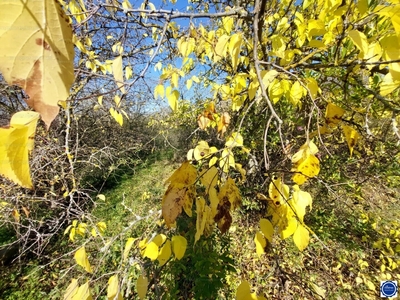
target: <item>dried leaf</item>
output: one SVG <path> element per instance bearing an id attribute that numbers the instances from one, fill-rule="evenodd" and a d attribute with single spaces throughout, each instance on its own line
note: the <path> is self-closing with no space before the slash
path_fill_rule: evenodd
<path id="1" fill-rule="evenodd" d="M 59 111 L 58 102 L 66 100 L 69 95 L 69 90 L 74 80 L 74 71 L 73 66 L 74 50 L 72 40 L 72 29 L 68 19 L 59 3 L 53 0 L 35 1 L 25 1 L 3 0 L 0 3 L 0 47 L 0 69 L 6 81 L 12 85 L 17 85 L 24 89 L 29 96 L 27 104 L 41 114 L 43 120 L 48 127 Z"/>
<path id="2" fill-rule="evenodd" d="M 342 119 L 343 114 L 344 116 L 345 110 L 337 106 L 332 103 L 328 103 L 326 110 L 325 116 L 326 124 L 330 127 L 336 127 Z"/>

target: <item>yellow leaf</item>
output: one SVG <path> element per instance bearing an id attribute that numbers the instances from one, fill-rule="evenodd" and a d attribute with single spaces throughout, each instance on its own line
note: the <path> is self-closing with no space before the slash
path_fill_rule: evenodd
<path id="1" fill-rule="evenodd" d="M 24 187 L 33 188 L 30 176 L 29 159 L 28 160 L 29 151 L 33 149 L 33 139 L 39 114 L 35 112 L 27 111 L 22 111 L 13 115 L 10 122 L 10 127 L 6 129 L 0 127 L 0 174 L 20 185 Z"/>
<path id="2" fill-rule="evenodd" d="M 274 69 L 273 70 L 267 71 L 262 71 L 261 74 L 262 80 L 265 88 L 268 88 L 270 85 L 274 80 L 279 73 Z"/>
<path id="3" fill-rule="evenodd" d="M 123 298 L 119 290 L 119 284 L 118 275 L 114 275 L 109 278 L 108 283 L 107 292 L 107 296 L 108 300 L 122 300 Z"/>
<path id="4" fill-rule="evenodd" d="M 217 185 L 218 177 L 218 171 L 216 167 L 212 166 L 212 167 L 203 169 L 200 174 L 200 182 L 205 186 L 207 191 L 208 191 L 210 187 L 215 187 L 216 183 Z"/>
<path id="5" fill-rule="evenodd" d="M 118 57 L 113 60 L 112 67 L 114 77 L 116 81 L 117 86 L 119 87 L 122 93 L 125 93 L 125 88 L 123 82 L 124 82 L 123 75 L 123 66 L 122 55 L 119 55 Z"/>
<path id="6" fill-rule="evenodd" d="M 289 218 L 287 221 L 287 222 L 286 226 L 280 229 L 280 232 L 282 239 L 285 239 L 293 235 L 296 230 L 298 226 L 298 221 L 293 217 L 289 217 Z"/>
<path id="7" fill-rule="evenodd" d="M 174 112 L 178 109 L 178 101 L 180 94 L 177 90 L 172 90 L 171 86 L 168 86 L 165 91 L 166 97 L 171 108 Z"/>
<path id="8" fill-rule="evenodd" d="M 19 223 L 20 221 L 20 214 L 17 209 L 14 208 L 12 212 L 12 214 L 16 222 Z"/>
<path id="9" fill-rule="evenodd" d="M 167 240 L 160 250 L 158 256 L 159 266 L 163 266 L 169 259 L 170 258 L 172 253 L 171 250 L 171 242 L 168 240 Z"/>
<path id="10" fill-rule="evenodd" d="M 104 222 L 98 222 L 96 225 L 101 234 L 103 234 L 105 231 L 107 227 L 106 223 Z"/>
<path id="11" fill-rule="evenodd" d="M 231 36 L 228 47 L 228 50 L 230 54 L 232 62 L 232 69 L 235 70 L 236 70 L 238 64 L 238 60 L 241 46 L 242 42 L 242 35 L 237 33 L 235 33 L 235 34 Z"/>
<path id="12" fill-rule="evenodd" d="M 187 186 L 194 184 L 197 178 L 197 172 L 196 168 L 192 165 L 191 165 L 189 161 L 185 161 L 172 175 L 169 179 L 167 179 L 165 183 L 166 183 L 170 182 L 176 184 L 181 184 Z"/>
<path id="13" fill-rule="evenodd" d="M 365 54 L 369 53 L 368 52 L 368 49 L 369 47 L 367 38 L 364 33 L 361 32 L 357 30 L 352 30 L 348 32 L 349 39 L 350 38 L 358 49 L 362 52 L 362 56 L 360 57 L 364 58 Z"/>
<path id="14" fill-rule="evenodd" d="M 205 200 L 203 197 L 198 197 L 200 198 L 196 199 L 196 211 L 197 217 L 196 222 L 196 226 L 195 243 L 198 241 L 203 234 L 205 227 L 206 222 L 205 209 L 206 205 Z"/>
<path id="15" fill-rule="evenodd" d="M 312 199 L 311 195 L 307 192 L 300 190 L 300 189 L 297 185 L 293 185 L 293 200 L 291 201 L 293 208 L 296 213 L 297 217 L 302 221 L 303 221 L 307 206 L 310 206 L 310 210 L 312 206 Z"/>
<path id="16" fill-rule="evenodd" d="M 119 107 L 120 106 L 121 98 L 120 96 L 116 94 L 114 97 L 114 102 L 115 102 L 117 107 Z"/>
<path id="17" fill-rule="evenodd" d="M 92 233 L 90 234 L 94 237 L 97 237 L 97 233 L 95 229 L 96 228 L 92 228 L 90 232 Z"/>
<path id="18" fill-rule="evenodd" d="M 272 243 L 272 238 L 274 233 L 274 229 L 272 223 L 267 219 L 262 218 L 261 220 L 260 218 L 260 228 L 265 237 L 267 238 L 270 243 Z"/>
<path id="19" fill-rule="evenodd" d="M 148 244 L 147 245 L 143 255 L 143 257 L 147 257 L 151 259 L 153 261 L 157 259 L 159 251 L 159 248 L 157 244 L 153 241 Z"/>
<path id="20" fill-rule="evenodd" d="M 342 127 L 350 152 L 350 156 L 352 156 L 353 151 L 356 144 L 358 140 L 359 136 L 358 132 L 354 129 L 351 127 L 346 125 Z"/>
<path id="21" fill-rule="evenodd" d="M 218 150 L 214 147 L 209 147 L 208 143 L 205 141 L 199 141 L 197 145 L 194 150 L 193 154 L 194 158 L 195 159 L 199 161 L 202 159 L 206 159 L 207 158 L 214 153 L 218 152 L 216 151 Z"/>
<path id="22" fill-rule="evenodd" d="M 227 16 L 229 17 L 223 17 L 222 19 L 222 23 L 223 27 L 228 35 L 230 34 L 234 25 L 234 18 Z"/>
<path id="23" fill-rule="evenodd" d="M 251 294 L 250 286 L 248 282 L 246 281 L 242 281 L 240 285 L 238 287 L 236 293 L 236 300 L 250 300 L 252 299 Z"/>
<path id="24" fill-rule="evenodd" d="M 299 106 L 301 102 L 300 101 L 303 96 L 305 92 L 305 90 L 303 86 L 297 81 L 292 85 L 292 86 L 290 90 L 290 100 L 294 106 Z"/>
<path id="25" fill-rule="evenodd" d="M 124 261 L 126 261 L 128 257 L 130 249 L 131 249 L 133 244 L 136 239 L 137 238 L 128 238 L 128 239 L 125 245 L 123 256 Z"/>
<path id="26" fill-rule="evenodd" d="M 235 160 L 233 154 L 233 152 L 229 149 L 224 149 L 221 154 L 221 156 L 219 164 L 220 168 L 224 171 L 222 172 L 228 173 L 229 169 L 229 167 L 235 167 Z"/>
<path id="27" fill-rule="evenodd" d="M 182 259 L 185 253 L 187 245 L 187 241 L 185 237 L 178 235 L 176 235 L 171 238 L 172 243 L 172 249 L 176 259 L 180 260 L 181 259 Z"/>
<path id="28" fill-rule="evenodd" d="M 112 107 L 111 106 L 110 111 L 109 109 L 111 115 L 120 126 L 124 125 L 123 124 L 123 118 L 122 114 L 117 111 Z"/>
<path id="29" fill-rule="evenodd" d="M 270 199 L 272 200 L 275 206 L 279 206 L 283 203 L 285 203 L 289 196 L 289 186 L 283 183 L 281 176 L 274 176 L 274 178 L 273 179 L 269 185 L 269 191 L 268 189 Z"/>
<path id="30" fill-rule="evenodd" d="M 215 48 L 214 63 L 218 62 L 220 59 L 225 58 L 226 54 L 227 47 L 228 41 L 230 37 L 229 36 L 224 34 L 218 38 L 218 41 Z"/>
<path id="31" fill-rule="evenodd" d="M 136 285 L 138 295 L 140 299 L 144 299 L 146 296 L 147 291 L 148 287 L 148 279 L 142 275 L 141 274 L 138 278 Z"/>
<path id="32" fill-rule="evenodd" d="M 73 243 L 74 241 L 75 234 L 76 232 L 76 228 L 74 227 L 72 228 L 71 228 L 69 236 L 69 238 Z"/>
<path id="33" fill-rule="evenodd" d="M 232 178 L 228 178 L 220 190 L 218 194 L 218 198 L 220 199 L 220 204 L 222 199 L 228 199 L 230 203 L 230 210 L 234 211 L 233 210 L 240 206 L 241 202 L 241 199 L 240 192 L 236 185 L 234 180 Z"/>
<path id="34" fill-rule="evenodd" d="M 269 96 L 271 100 L 274 104 L 278 102 L 284 93 L 285 91 L 281 83 L 282 82 L 277 79 L 274 79 L 270 85 L 268 86 L 268 90 Z"/>
<path id="35" fill-rule="evenodd" d="M 190 79 L 189 78 L 186 82 L 186 87 L 189 91 L 192 86 L 193 81 Z"/>
<path id="36" fill-rule="evenodd" d="M 261 232 L 257 232 L 255 236 L 254 241 L 256 245 L 256 252 L 259 258 L 261 255 L 265 253 L 265 250 L 264 250 L 267 244 L 267 242 L 264 236 Z"/>
<path id="37" fill-rule="evenodd" d="M 29 152 L 33 150 L 34 146 L 34 137 L 36 129 L 37 122 L 39 118 L 39 114 L 37 112 L 31 111 L 21 111 L 14 114 L 11 119 L 10 124 L 11 127 L 24 127 L 24 126 L 28 127 L 28 130 L 27 135 L 29 139 L 27 143 L 27 147 Z"/>
<path id="38" fill-rule="evenodd" d="M 235 132 L 229 137 L 228 141 L 225 144 L 225 146 L 231 148 L 235 147 L 239 147 L 243 146 L 243 138 L 241 134 L 237 132 Z"/>
<path id="39" fill-rule="evenodd" d="M 132 69 L 130 66 L 127 66 L 125 69 L 125 76 L 126 80 L 127 80 L 131 79 L 133 74 Z"/>
<path id="40" fill-rule="evenodd" d="M 163 98 L 164 96 L 164 86 L 161 84 L 160 84 L 156 86 L 154 92 L 154 96 L 156 100 L 158 97 Z"/>
<path id="41" fill-rule="evenodd" d="M 374 284 L 370 280 L 366 280 L 366 282 L 365 282 L 369 290 L 374 291 L 376 291 L 376 288 Z"/>
<path id="42" fill-rule="evenodd" d="M 85 223 L 80 223 L 77 228 L 76 231 L 76 232 L 82 236 L 84 236 L 86 231 L 87 224 Z"/>
<path id="43" fill-rule="evenodd" d="M 75 253 L 74 257 L 78 265 L 82 266 L 87 272 L 92 273 L 92 269 L 88 260 L 86 253 L 85 247 L 80 247 Z"/>
<path id="44" fill-rule="evenodd" d="M 9 85 L 17 85 L 24 89 L 29 96 L 27 104 L 41 114 L 43 120 L 48 127 L 59 111 L 58 102 L 68 98 L 70 88 L 74 80 L 74 71 L 73 67 L 74 51 L 72 40 L 72 29 L 67 17 L 58 2 L 51 0 L 37 1 L 25 1 L 3 0 L 0 3 L 0 58 L 0 71 Z"/>
<path id="45" fill-rule="evenodd" d="M 345 112 L 345 110 L 339 107 L 332 103 L 328 103 L 326 110 L 325 116 L 326 124 L 331 127 L 336 127 L 338 124 L 342 119 L 342 117 Z"/>
<path id="46" fill-rule="evenodd" d="M 212 157 L 209 162 L 209 167 L 213 166 L 217 163 L 218 159 L 217 157 Z"/>
<path id="47" fill-rule="evenodd" d="M 159 234 L 155 236 L 152 240 L 152 242 L 154 242 L 159 248 L 167 239 L 166 235 L 162 234 Z"/>
<path id="48" fill-rule="evenodd" d="M 76 293 L 73 297 L 72 300 L 92 300 L 92 295 L 91 295 L 89 287 L 89 283 L 87 281 L 85 284 L 79 287 Z"/>
<path id="49" fill-rule="evenodd" d="M 308 154 L 306 157 L 298 162 L 296 167 L 291 170 L 298 172 L 293 177 L 293 181 L 299 185 L 300 185 L 306 182 L 308 178 L 310 178 L 314 177 L 318 175 L 320 170 L 320 166 L 318 158 L 311 154 Z"/>
<path id="50" fill-rule="evenodd" d="M 78 281 L 76 279 L 72 279 L 71 282 L 67 288 L 63 298 L 63 300 L 72 300 L 75 294 L 77 293 L 78 289 Z"/>
<path id="51" fill-rule="evenodd" d="M 309 77 L 311 78 L 307 78 L 307 83 L 306 85 L 307 87 L 310 92 L 310 97 L 313 99 L 311 100 L 315 100 L 320 89 L 319 89 L 317 81 L 313 78 Z"/>
<path id="52" fill-rule="evenodd" d="M 303 251 L 308 245 L 310 240 L 309 233 L 309 232 L 303 225 L 299 224 L 295 232 L 294 231 L 293 239 L 295 244 L 300 251 Z"/>

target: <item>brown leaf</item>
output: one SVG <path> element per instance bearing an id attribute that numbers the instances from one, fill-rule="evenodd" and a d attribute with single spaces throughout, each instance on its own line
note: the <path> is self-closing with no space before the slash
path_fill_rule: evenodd
<path id="1" fill-rule="evenodd" d="M 181 214 L 183 206 L 185 202 L 185 197 L 188 190 L 186 186 L 170 184 L 163 198 L 162 203 L 162 215 L 165 221 L 166 225 L 170 227 L 175 221 L 177 217 Z"/>
<path id="2" fill-rule="evenodd" d="M 218 132 L 220 137 L 222 137 L 226 131 L 228 126 L 229 126 L 230 122 L 230 117 L 228 113 L 226 112 L 224 112 L 221 117 L 219 122 L 218 123 Z"/>

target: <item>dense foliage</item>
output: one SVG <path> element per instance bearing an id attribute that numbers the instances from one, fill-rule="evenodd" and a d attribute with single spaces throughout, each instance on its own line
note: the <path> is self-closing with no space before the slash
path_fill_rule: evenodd
<path id="1" fill-rule="evenodd" d="M 2 126 L 0 130 L 1 187 L 0 218 L 4 228 L 16 230 L 16 237 L 9 244 L 18 246 L 21 255 L 32 251 L 40 256 L 51 239 L 62 232 L 72 245 L 69 255 L 82 268 L 71 273 L 64 299 L 87 299 L 105 292 L 96 282 L 108 277 L 107 298 L 116 300 L 133 296 L 172 299 L 233 297 L 222 288 L 234 284 L 236 299 L 265 299 L 261 294 L 251 293 L 249 278 L 243 275 L 243 281 L 230 281 L 235 271 L 230 235 L 236 231 L 235 220 L 251 219 L 251 230 L 244 235 L 251 237 L 255 259 L 262 261 L 290 240 L 301 253 L 311 242 L 330 252 L 317 225 L 326 208 L 318 197 L 337 194 L 336 186 L 344 185 L 350 189 L 343 196 L 359 199 L 364 187 L 379 177 L 382 189 L 399 188 L 399 146 L 400 26 L 400 4 L 395 1 L 241 1 L 191 1 L 186 8 L 174 2 L 92 1 L 20 1 L 5 0 L 0 5 L 0 41 L 6 46 L 0 50 L 0 70 L 3 76 L 0 93 Z M 119 228 L 109 229 L 106 221 L 89 212 L 107 198 L 102 190 L 119 184 L 125 174 L 133 174 L 156 150 L 172 148 L 179 164 L 165 182 L 168 186 L 158 206 L 139 215 L 126 204 L 125 193 L 120 202 L 128 220 Z M 393 222 L 388 236 L 364 213 L 360 223 L 373 225 L 359 230 L 360 241 L 366 243 L 369 236 L 382 265 L 373 279 L 360 272 L 367 266 L 361 258 L 358 262 L 360 271 L 355 280 L 373 292 L 376 286 L 371 280 L 391 279 L 399 264 L 400 224 Z M 327 291 L 310 281 L 307 289 L 325 299 Z M 153 195 L 144 188 L 141 197 L 144 202 Z M 316 216 L 311 210 L 317 203 Z"/>

